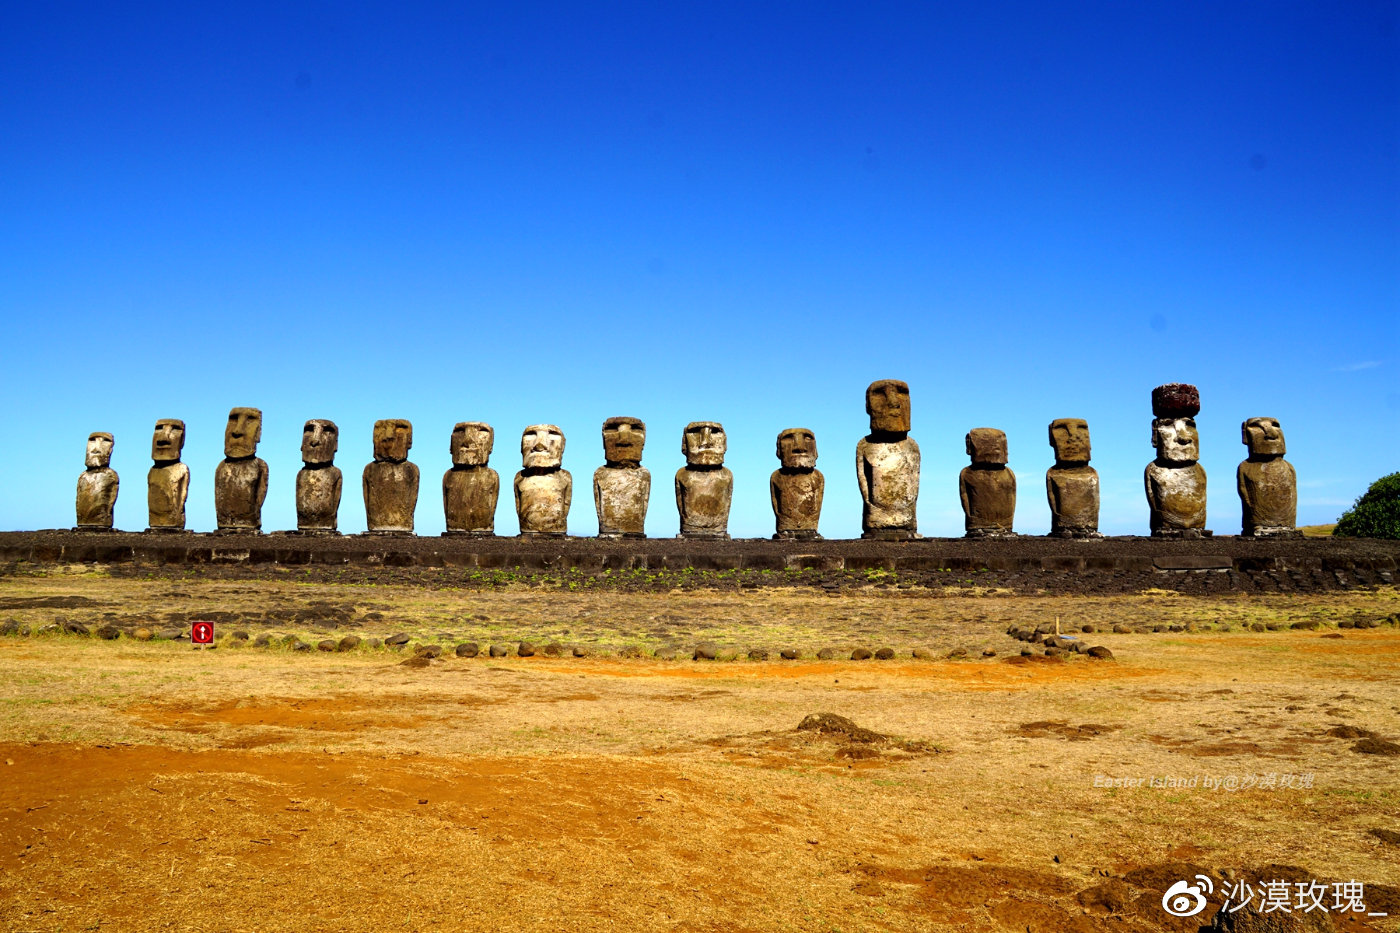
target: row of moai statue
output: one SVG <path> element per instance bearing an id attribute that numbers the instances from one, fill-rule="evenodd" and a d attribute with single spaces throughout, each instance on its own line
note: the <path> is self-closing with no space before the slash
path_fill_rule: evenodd
<path id="1" fill-rule="evenodd" d="M 862 538 L 908 541 L 916 537 L 921 452 L 911 436 L 909 386 L 895 379 L 873 382 L 865 394 L 871 432 L 856 444 L 857 479 L 863 501 Z M 1199 463 L 1199 440 L 1194 419 L 1201 405 L 1194 385 L 1170 384 L 1153 389 L 1153 444 L 1158 456 L 1144 471 L 1152 535 L 1160 537 L 1200 537 L 1206 532 L 1206 475 Z M 1236 471 L 1245 536 L 1296 536 L 1296 477 L 1276 418 L 1249 418 L 1241 427 L 1249 455 Z M 600 538 L 643 538 L 652 478 L 641 462 L 647 427 L 639 418 L 613 417 L 602 424 L 605 464 L 595 471 L 593 488 Z M 734 476 L 723 464 L 728 444 L 721 423 L 692 421 L 683 432 L 682 451 L 687 461 L 674 478 L 681 537 L 726 539 Z M 447 536 L 493 536 L 500 475 L 487 465 L 495 442 L 490 424 L 462 421 L 453 428 L 450 445 L 452 465 L 441 481 Z M 521 536 L 565 536 L 572 499 L 572 475 L 561 467 L 566 439 L 557 425 L 541 424 L 526 428 L 521 439 L 522 468 L 512 482 Z M 413 534 L 419 484 L 419 468 L 408 460 L 413 426 L 404 419 L 377 420 L 373 435 L 374 460 L 363 469 L 362 488 L 369 534 Z M 1048 425 L 1056 463 L 1045 474 L 1053 537 L 1098 538 L 1099 479 L 1090 462 L 1089 428 L 1084 419 L 1062 418 Z M 217 527 L 220 533 L 259 533 L 269 468 L 255 453 L 261 434 L 261 411 L 235 407 L 225 428 L 225 457 L 214 474 Z M 975 428 L 965 438 L 971 465 L 961 471 L 959 484 L 967 537 L 1012 537 L 1017 477 L 1009 467 L 1006 433 L 993 428 Z M 824 492 L 813 431 L 792 427 L 779 433 L 775 450 L 781 466 L 769 478 L 777 539 L 816 539 Z M 297 531 L 306 534 L 336 534 L 343 474 L 334 464 L 339 430 L 331 420 L 312 419 L 303 426 L 302 467 L 296 479 Z M 185 423 L 162 418 L 155 426 L 148 483 L 149 531 L 183 531 L 190 470 L 181 460 Z M 86 465 L 77 490 L 77 530 L 111 530 L 118 476 L 109 466 L 114 436 L 99 431 L 88 438 Z"/>

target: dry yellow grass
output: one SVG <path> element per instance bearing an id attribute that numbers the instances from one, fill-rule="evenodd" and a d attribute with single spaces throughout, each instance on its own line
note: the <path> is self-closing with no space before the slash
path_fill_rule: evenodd
<path id="1" fill-rule="evenodd" d="M 1400 915 L 1400 851 L 1369 832 L 1400 829 L 1400 758 L 1357 753 L 1338 725 L 1400 741 L 1400 633 L 1395 629 L 1240 632 L 1249 622 L 1380 618 L 1400 608 L 1395 589 L 1320 597 L 1195 599 L 1160 593 L 1112 599 L 933 598 L 909 593 L 832 598 L 803 591 L 650 595 L 431 591 L 246 582 L 111 580 L 88 573 L 0 579 L 0 599 L 85 596 L 81 607 L 0 610 L 33 627 L 60 616 L 85 623 L 183 609 L 255 613 L 322 602 L 384 613 L 357 633 L 571 641 L 602 649 L 714 639 L 736 647 L 798 645 L 808 656 L 799 662 L 669 662 L 615 659 L 445 659 L 414 670 L 389 650 L 326 654 L 49 636 L 0 640 L 0 925 L 13 930 L 878 930 L 1195 930 L 1166 916 L 1158 902 L 1172 872 L 1292 865 L 1319 879 L 1363 880 L 1381 910 Z M 1005 624 L 1053 620 L 1065 624 L 1225 624 L 1236 630 L 1092 636 L 1117 654 L 1116 663 L 1011 661 Z M 963 661 L 817 662 L 809 654 L 826 643 L 997 649 L 998 657 Z M 808 712 L 833 711 L 895 739 L 872 747 L 794 729 Z M 1207 790 L 1198 780 L 1271 775 L 1312 776 L 1308 786 Z M 1097 776 L 1197 778 L 1197 787 L 1095 787 Z M 1128 894 L 1111 911 L 1087 894 L 1115 878 Z M 1343 929 L 1400 930 L 1393 918 Z"/>

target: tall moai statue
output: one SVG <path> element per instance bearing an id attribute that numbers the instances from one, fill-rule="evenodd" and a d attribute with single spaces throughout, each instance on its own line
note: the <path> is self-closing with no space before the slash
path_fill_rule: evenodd
<path id="1" fill-rule="evenodd" d="M 217 529 L 219 533 L 259 533 L 261 529 L 261 510 L 266 497 L 269 476 L 267 464 L 255 454 L 261 431 L 261 412 L 258 408 L 236 407 L 231 409 L 225 431 L 224 442 L 225 459 L 217 466 L 215 473 L 215 502 Z"/>
<path id="2" fill-rule="evenodd" d="M 966 537 L 1012 537 L 1016 498 L 1016 480 L 1014 472 L 1008 467 L 1008 447 L 1005 432 L 991 428 L 975 428 L 966 435 L 965 447 L 973 462 L 961 471 L 959 479 L 960 498 L 965 515 Z"/>
<path id="3" fill-rule="evenodd" d="M 489 537 L 494 535 L 494 521 L 499 495 L 499 474 L 487 465 L 494 446 L 494 429 L 484 422 L 462 422 L 455 425 L 450 440 L 450 452 L 453 466 L 443 475 L 442 490 L 447 536 Z"/>
<path id="4" fill-rule="evenodd" d="M 332 463 L 338 448 L 338 428 L 334 422 L 326 419 L 312 419 L 305 422 L 301 447 L 301 456 L 304 466 L 296 476 L 296 503 L 298 531 L 302 533 L 330 535 L 338 534 L 338 508 L 341 500 L 343 479 L 341 470 Z"/>
<path id="5" fill-rule="evenodd" d="M 523 469 L 515 475 L 513 486 L 521 536 L 561 537 L 567 534 L 567 520 L 572 498 L 572 475 L 562 468 L 562 458 L 565 447 L 565 437 L 558 425 L 540 424 L 527 427 L 522 434 L 521 447 Z"/>
<path id="6" fill-rule="evenodd" d="M 603 422 L 602 431 L 605 464 L 594 471 L 593 490 L 600 538 L 643 538 L 651 488 L 651 474 L 641 463 L 646 435 L 646 425 L 640 419 L 625 417 L 610 417 Z"/>
<path id="7" fill-rule="evenodd" d="M 1194 417 L 1200 410 L 1199 394 L 1196 386 L 1187 384 L 1165 384 L 1152 391 L 1153 421 L 1152 442 L 1157 451 L 1157 458 L 1144 469 L 1145 490 L 1150 509 L 1150 525 L 1152 536 L 1159 537 L 1196 538 L 1210 535 L 1205 531 L 1207 475 L 1199 463 L 1199 438 Z"/>
<path id="8" fill-rule="evenodd" d="M 909 435 L 911 425 L 909 388 L 905 382 L 896 380 L 877 380 L 866 389 L 866 411 L 870 419 L 870 434 L 857 443 L 856 466 L 859 486 L 863 502 L 862 537 L 867 539 L 908 540 L 918 538 L 916 511 L 920 473 L 920 453 L 918 445 Z"/>
<path id="9" fill-rule="evenodd" d="M 1239 464 L 1237 472 L 1237 487 L 1242 505 L 1242 534 L 1246 536 L 1266 537 L 1296 537 L 1302 534 L 1296 527 L 1297 493 L 1296 474 L 1292 465 L 1283 458 L 1286 451 L 1284 436 L 1277 418 L 1253 417 L 1242 423 L 1242 442 L 1248 446 L 1248 458 Z"/>
<path id="10" fill-rule="evenodd" d="M 723 463 L 727 448 L 727 439 L 721 423 L 705 421 L 689 423 L 683 431 L 682 450 L 688 463 L 675 474 L 675 492 L 680 521 L 680 537 L 702 539 L 728 539 L 727 524 L 733 493 L 733 474 Z"/>
<path id="11" fill-rule="evenodd" d="M 185 530 L 185 509 L 190 479 L 188 467 L 180 460 L 185 438 L 185 423 L 178 419 L 161 419 L 156 422 L 152 443 L 152 467 L 148 474 L 148 496 L 149 532 L 176 532 Z"/>
<path id="12" fill-rule="evenodd" d="M 419 487 L 419 468 L 407 459 L 412 445 L 412 423 L 404 419 L 383 419 L 375 422 L 373 434 L 374 460 L 364 468 L 362 481 L 367 523 L 367 533 L 389 535 L 412 534 Z"/>
<path id="13" fill-rule="evenodd" d="M 85 460 L 85 472 L 78 478 L 76 498 L 76 531 L 112 531 L 114 522 L 113 515 L 119 488 L 119 475 L 109 466 L 114 443 L 114 435 L 106 432 L 92 432 L 87 440 Z"/>
<path id="14" fill-rule="evenodd" d="M 815 467 L 818 455 L 814 432 L 806 428 L 788 428 L 779 433 L 776 442 L 776 453 L 781 467 L 770 475 L 770 499 L 776 522 L 774 539 L 819 540 L 818 527 L 824 492 L 824 475 Z"/>
<path id="15" fill-rule="evenodd" d="M 1100 486 L 1097 471 L 1089 465 L 1091 450 L 1089 429 L 1086 420 L 1075 418 L 1060 418 L 1049 423 L 1049 442 L 1055 453 L 1055 465 L 1046 472 L 1046 487 L 1052 520 L 1050 536 L 1066 538 L 1099 538 L 1098 523 L 1100 500 Z"/>

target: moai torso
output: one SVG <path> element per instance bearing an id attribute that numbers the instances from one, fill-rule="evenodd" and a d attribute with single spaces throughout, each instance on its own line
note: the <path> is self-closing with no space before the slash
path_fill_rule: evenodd
<path id="1" fill-rule="evenodd" d="M 819 522 L 824 493 L 824 475 L 815 468 L 818 455 L 814 432 L 807 428 L 789 428 L 779 432 L 775 450 L 781 466 L 770 475 L 770 500 L 775 516 L 776 528 L 775 539 L 817 539 Z"/>
<path id="2" fill-rule="evenodd" d="M 562 468 L 562 457 L 565 446 L 564 434 L 555 424 L 541 424 L 527 427 L 522 434 L 521 448 L 523 469 L 516 474 L 513 485 L 521 536 L 542 535 L 561 536 L 567 534 L 567 519 L 572 499 L 572 479 L 570 473 Z"/>
<path id="3" fill-rule="evenodd" d="M 451 532 L 486 535 L 494 535 L 494 519 L 499 497 L 499 474 L 494 469 L 484 466 L 450 468 L 443 476 L 443 496 L 447 530 Z"/>
<path id="4" fill-rule="evenodd" d="M 185 435 L 184 422 L 178 419 L 161 419 L 156 423 L 152 444 L 153 467 L 148 473 L 148 500 L 149 526 L 151 531 L 184 531 L 186 518 L 185 509 L 190 479 L 188 467 L 180 461 Z"/>
<path id="5" fill-rule="evenodd" d="M 76 511 L 77 531 L 104 531 L 112 529 L 114 508 L 119 488 L 118 474 L 109 465 L 114 440 L 112 435 L 106 432 L 94 432 L 88 439 L 84 473 L 78 479 L 76 497 Z"/>
<path id="6" fill-rule="evenodd" d="M 223 531 L 258 531 L 261 527 L 261 511 L 267 492 L 268 466 L 261 458 L 253 457 L 240 460 L 224 459 L 215 469 L 215 505 L 218 530 Z"/>
<path id="7" fill-rule="evenodd" d="M 341 500 L 343 485 L 342 470 L 332 465 L 312 465 L 308 464 L 298 472 L 296 480 L 296 497 L 298 530 L 305 532 L 333 532 L 338 528 L 338 507 Z"/>
<path id="8" fill-rule="evenodd" d="M 1089 466 L 1091 447 L 1087 421 L 1077 418 L 1061 418 L 1051 422 L 1048 430 L 1049 442 L 1055 452 L 1055 465 L 1046 472 L 1046 489 L 1052 520 L 1050 535 L 1058 537 L 1097 538 L 1100 497 L 1099 477 L 1095 469 Z"/>
<path id="9" fill-rule="evenodd" d="M 732 499 L 733 473 L 726 467 L 687 467 L 680 468 L 675 477 L 676 500 L 680 518 L 680 532 L 682 536 L 728 538 L 727 523 Z"/>
<path id="10" fill-rule="evenodd" d="M 404 419 L 381 419 L 375 423 L 373 437 L 374 459 L 363 471 L 362 486 L 367 522 L 367 531 L 372 534 L 411 534 L 413 530 L 420 475 L 419 468 L 407 459 L 413 440 L 412 423 Z"/>
<path id="11" fill-rule="evenodd" d="M 1242 531 L 1245 536 L 1301 536 L 1296 527 L 1297 495 L 1296 474 L 1292 465 L 1282 458 L 1286 451 L 1284 437 L 1277 419 L 1269 417 L 1254 417 L 1242 423 L 1242 441 L 1249 449 L 1249 458 L 1240 464 L 1237 471 L 1237 488 L 1242 504 Z"/>
<path id="12" fill-rule="evenodd" d="M 593 479 L 594 496 L 599 526 L 599 535 L 605 537 L 644 537 L 646 516 L 651 488 L 651 475 L 647 469 L 639 465 L 634 467 L 601 466 L 595 471 Z"/>
<path id="13" fill-rule="evenodd" d="M 645 423 L 635 417 L 609 417 L 603 424 L 602 431 L 605 465 L 596 470 L 593 477 L 593 491 L 600 537 L 645 537 L 645 524 L 651 488 L 651 474 L 641 463 L 646 433 Z"/>
<path id="14" fill-rule="evenodd" d="M 858 442 L 856 454 L 857 477 L 863 503 L 862 538 L 903 539 L 917 538 L 916 506 L 919 488 L 920 454 L 918 445 L 908 434 L 911 423 L 909 388 L 906 383 L 896 380 L 877 380 L 866 389 L 866 410 L 870 420 L 870 434 Z"/>
<path id="15" fill-rule="evenodd" d="M 1158 457 L 1144 469 L 1145 492 L 1149 503 L 1151 534 L 1160 537 L 1199 537 L 1205 535 L 1207 474 L 1199 463 L 1199 437 L 1194 418 L 1200 408 L 1199 394 L 1195 386 L 1184 384 L 1167 384 L 1153 389 L 1152 400 L 1154 416 L 1152 442 Z"/>

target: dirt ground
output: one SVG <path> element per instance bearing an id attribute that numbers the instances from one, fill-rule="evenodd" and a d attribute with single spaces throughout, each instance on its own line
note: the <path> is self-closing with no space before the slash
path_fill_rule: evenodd
<path id="1" fill-rule="evenodd" d="M 16 622 L 0 648 L 0 928 L 18 931 L 593 930 L 742 931 L 1197 931 L 1234 882 L 1363 882 L 1367 913 L 1329 913 L 1338 930 L 1400 931 L 1400 591 L 1393 587 L 1311 595 L 1040 597 L 921 590 L 598 593 L 509 586 L 480 591 L 158 575 L 139 580 L 76 567 L 0 577 L 0 623 Z M 1054 622 L 1063 630 L 1111 650 L 1115 661 L 1050 657 L 1005 631 Z M 1205 914 L 1176 920 L 1161 905 L 1167 887 L 1200 873 L 1216 887 Z M 357 635 L 363 644 L 348 651 L 291 650 L 280 636 L 264 648 L 231 637 L 234 630 L 319 641 Z M 487 645 L 560 644 L 560 657 L 486 657 Z M 183 637 L 201 617 L 217 621 L 219 650 L 194 650 Z M 824 718 L 832 732 L 797 727 L 818 712 L 849 718 L 858 730 Z M 889 646 L 894 660 L 850 661 L 852 648 Z M 115 640 L 61 632 L 64 624 L 126 631 Z M 729 661 L 689 661 L 698 643 L 712 641 Z M 443 656 L 406 665 L 419 645 L 444 647 Z M 398 631 L 410 637 L 401 649 L 368 646 Z M 455 644 L 478 642 L 482 656 L 455 657 Z"/>

